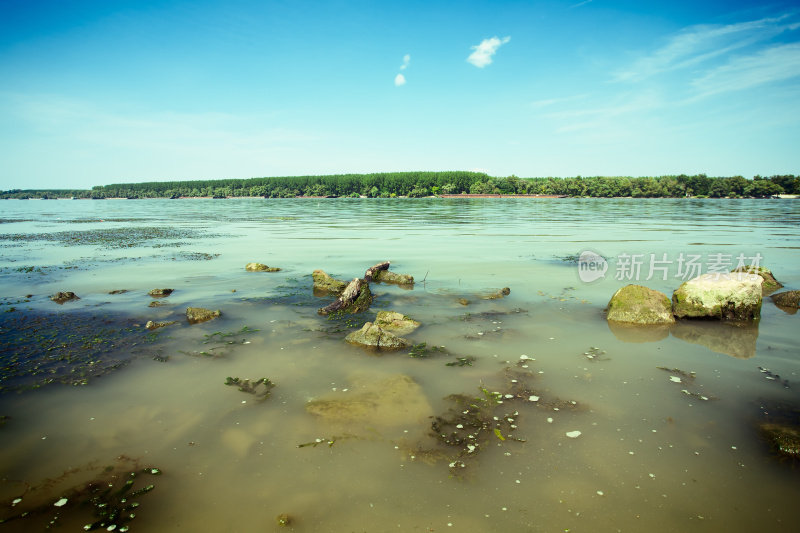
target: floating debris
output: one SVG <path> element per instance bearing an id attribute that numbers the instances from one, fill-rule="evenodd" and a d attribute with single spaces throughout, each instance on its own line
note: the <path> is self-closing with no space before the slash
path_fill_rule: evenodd
<path id="1" fill-rule="evenodd" d="M 576 430 L 574 431 L 566 432 L 566 436 L 570 438 L 578 438 L 583 433 L 580 431 Z"/>
<path id="2" fill-rule="evenodd" d="M 585 352 L 583 354 L 587 360 L 592 362 L 599 361 L 607 361 L 611 358 L 605 357 L 606 351 L 601 349 L 597 347 L 592 346 Z"/>
<path id="3" fill-rule="evenodd" d="M 781 379 L 780 375 L 774 373 L 768 369 L 760 366 L 758 366 L 759 371 L 763 374 L 765 374 L 765 377 L 767 380 L 774 381 L 781 384 L 784 388 L 788 389 L 790 388 L 788 379 Z"/>

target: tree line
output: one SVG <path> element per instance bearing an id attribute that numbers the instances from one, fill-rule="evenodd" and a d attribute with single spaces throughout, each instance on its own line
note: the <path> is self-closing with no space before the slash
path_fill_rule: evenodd
<path id="1" fill-rule="evenodd" d="M 414 198 L 448 194 L 498 194 L 511 195 L 534 194 L 574 197 L 619 197 L 674 198 L 691 197 L 712 198 L 769 197 L 779 194 L 800 194 L 800 177 L 793 175 L 755 176 L 751 180 L 742 176 L 724 177 L 709 177 L 704 174 L 649 177 L 609 177 L 605 176 L 557 178 L 553 177 L 521 178 L 514 175 L 506 177 L 491 177 L 485 173 L 461 171 L 441 172 L 407 172 L 252 178 L 248 179 L 232 179 L 127 183 L 96 186 L 89 190 L 58 189 L 54 190 L 29 190 L 17 189 L 0 192 L 0 198 L 90 198 L 94 199 L 117 198 L 246 197 L 291 198 L 302 196 L 329 197 Z"/>

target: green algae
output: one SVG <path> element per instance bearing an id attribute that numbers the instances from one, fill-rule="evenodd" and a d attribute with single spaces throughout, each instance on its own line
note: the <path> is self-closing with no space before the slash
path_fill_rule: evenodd
<path id="1" fill-rule="evenodd" d="M 143 332 L 142 328 L 137 327 L 134 320 L 126 316 L 79 311 L 64 313 L 18 311 L 11 313 L 0 313 L 0 342 L 5 348 L 0 360 L 0 394 L 13 391 L 18 392 L 35 389 L 54 383 L 59 383 L 76 386 L 87 385 L 91 380 L 122 368 L 142 352 L 141 347 L 156 340 L 156 334 Z"/>

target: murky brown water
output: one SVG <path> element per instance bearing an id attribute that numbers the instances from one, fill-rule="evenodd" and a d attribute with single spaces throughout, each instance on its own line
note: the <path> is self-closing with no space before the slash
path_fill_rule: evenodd
<path id="1" fill-rule="evenodd" d="M 48 512 L 0 525 L 6 531 L 37 531 L 56 515 L 63 531 L 79 531 L 92 520 L 90 509 L 77 507 L 77 497 L 62 507 L 51 506 L 74 487 L 116 472 L 157 466 L 164 474 L 147 479 L 156 488 L 139 498 L 131 531 L 547 531 L 785 531 L 800 520 L 798 465 L 778 460 L 755 427 L 779 403 L 800 406 L 800 355 L 795 338 L 800 315 L 789 315 L 765 300 L 759 328 L 744 332 L 714 323 L 642 343 L 609 329 L 602 312 L 613 291 L 631 281 L 614 279 L 614 262 L 604 280 L 582 284 L 575 264 L 559 259 L 590 248 L 609 258 L 623 254 L 759 254 L 790 290 L 800 288 L 800 207 L 791 202 L 746 201 L 516 200 L 360 201 L 192 201 L 8 201 L 0 204 L 4 241 L 0 277 L 8 313 L 57 312 L 66 324 L 77 310 L 120 315 L 141 326 L 148 320 L 179 320 L 126 353 L 130 364 L 81 386 L 48 385 L 37 390 L 0 394 L 0 415 L 9 417 L 0 429 L 0 519 L 45 504 Z M 320 267 L 338 278 L 351 279 L 381 260 L 393 260 L 392 270 L 416 276 L 414 290 L 373 283 L 374 308 L 347 325 L 318 316 L 315 310 L 331 300 L 311 296 L 311 271 Z M 431 434 L 432 417 L 448 413 L 452 393 L 485 399 L 481 386 L 490 392 L 529 391 L 490 406 L 492 416 L 513 418 L 514 432 L 489 433 L 470 455 L 438 444 Z M 344 334 L 382 309 L 401 311 L 424 324 L 407 339 L 448 350 L 415 359 L 405 350 L 377 355 L 343 343 Z M 120 248 L 80 235 L 40 241 L 32 234 L 166 226 L 184 233 L 157 240 L 147 237 Z M 228 376 L 255 379 L 267 377 L 277 385 L 263 402 L 224 383 Z M 187 305 L 222 309 L 221 319 L 189 327 L 182 316 Z M 669 278 L 639 282 L 670 294 L 679 285 L 672 266 Z M 46 298 L 58 290 L 74 290 L 82 299 L 59 307 Z M 243 266 L 252 260 L 284 268 L 278 273 L 247 273 Z M 177 289 L 156 309 L 147 291 L 160 286 Z M 507 285 L 512 293 L 501 300 L 481 300 L 480 293 Z M 467 355 L 476 358 L 471 366 L 445 366 Z M 288 528 L 279 527 L 275 518 L 284 512 L 292 519 Z M 693 379 L 657 367 L 696 373 Z M 781 375 L 770 381 L 759 367 Z"/>

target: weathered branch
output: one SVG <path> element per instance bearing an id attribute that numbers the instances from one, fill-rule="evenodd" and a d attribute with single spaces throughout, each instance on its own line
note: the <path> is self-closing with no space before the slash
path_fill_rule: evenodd
<path id="1" fill-rule="evenodd" d="M 387 261 L 382 263 L 377 264 L 367 269 L 364 278 L 368 282 L 372 282 L 379 272 L 382 271 L 388 270 L 391 262 Z"/>
<path id="2" fill-rule="evenodd" d="M 354 278 L 347 286 L 337 300 L 325 307 L 318 310 L 319 315 L 327 315 L 339 311 L 351 313 L 355 313 L 363 311 L 369 308 L 372 298 L 368 283 L 364 279 Z"/>

